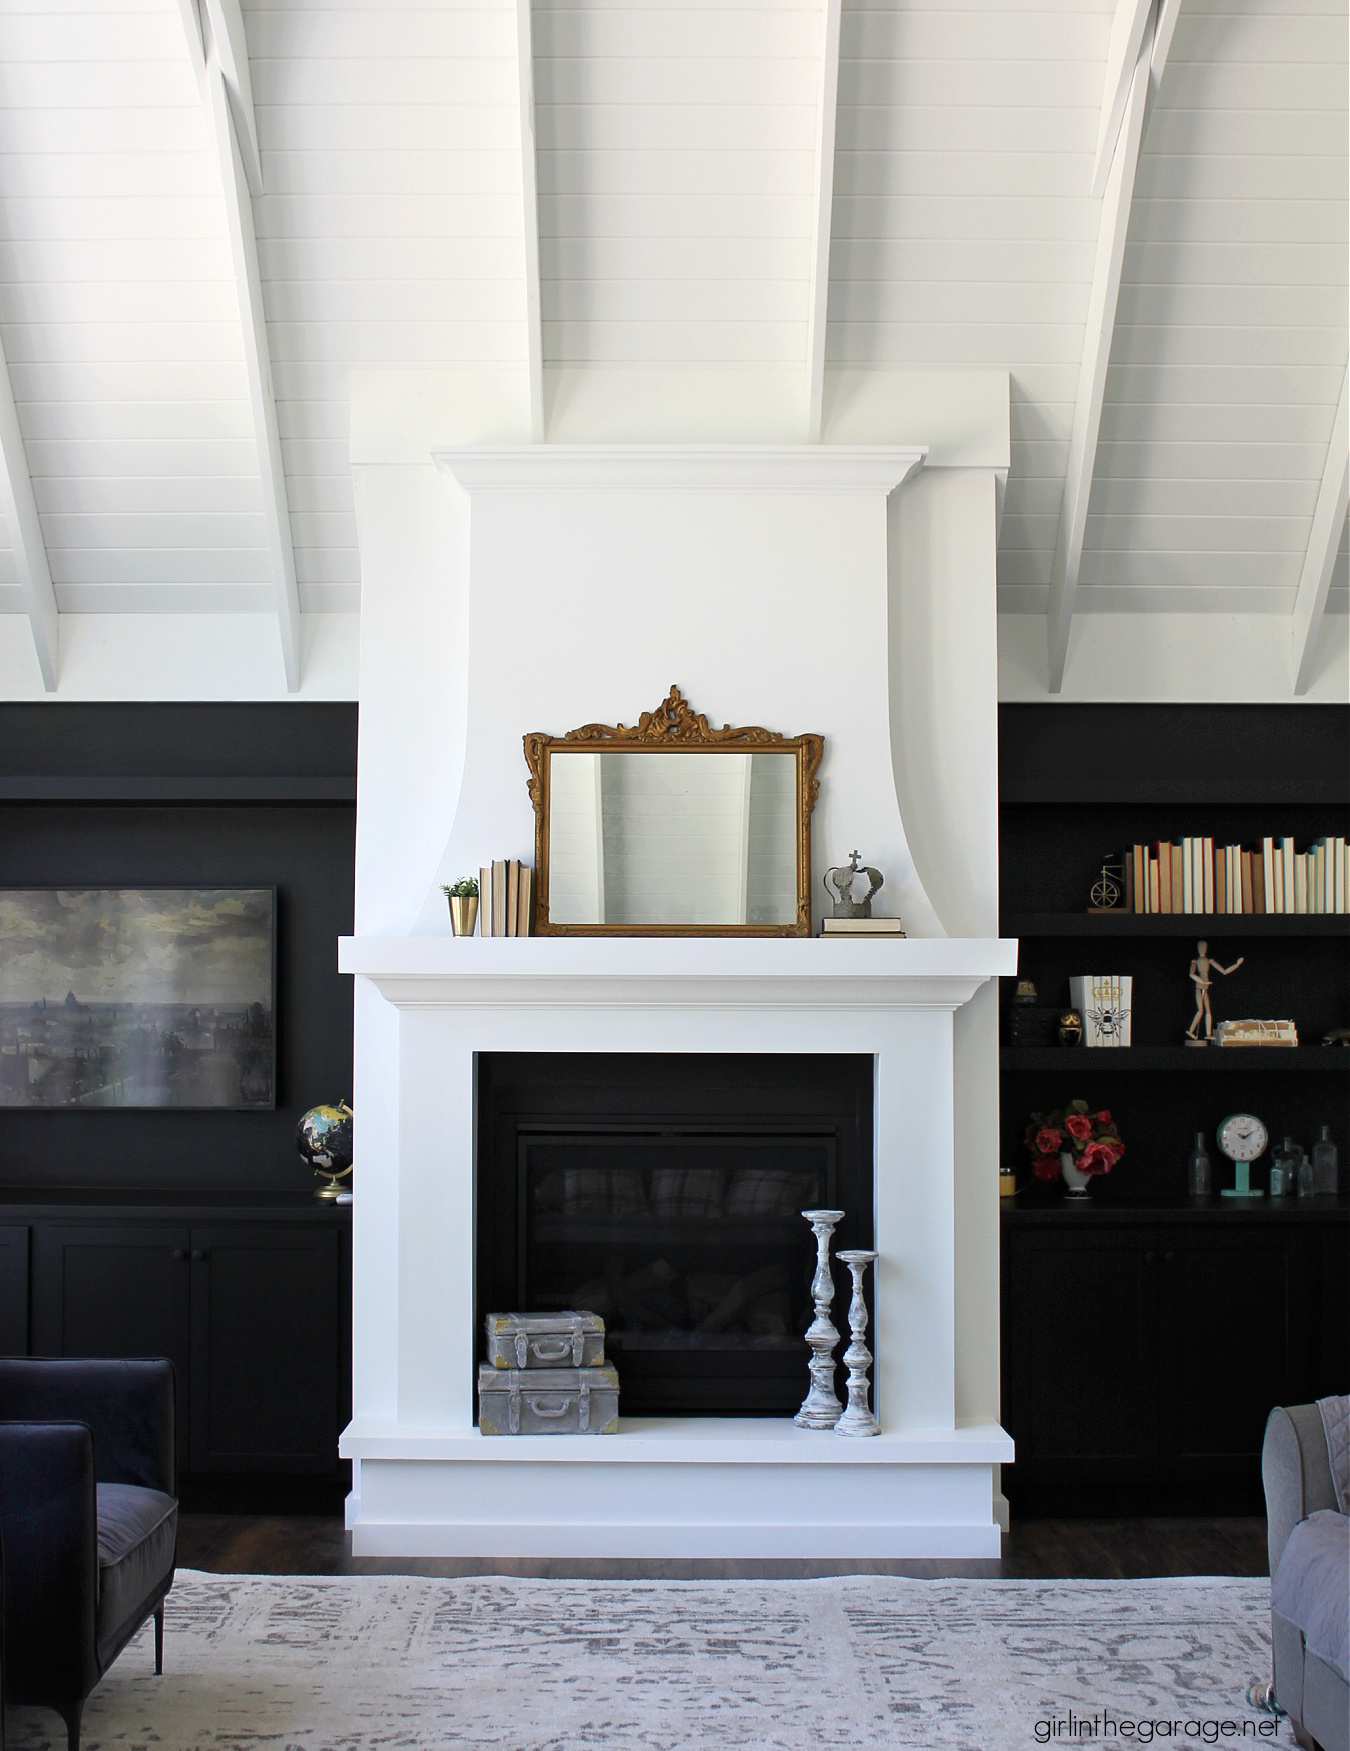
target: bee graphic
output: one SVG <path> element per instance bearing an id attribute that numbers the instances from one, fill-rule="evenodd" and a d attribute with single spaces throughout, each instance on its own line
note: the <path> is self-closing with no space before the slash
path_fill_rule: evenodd
<path id="1" fill-rule="evenodd" d="M 1124 1025 L 1129 1018 L 1130 1010 L 1105 1004 L 1088 1011 L 1088 1016 L 1104 1043 L 1119 1044 L 1123 1038 Z"/>

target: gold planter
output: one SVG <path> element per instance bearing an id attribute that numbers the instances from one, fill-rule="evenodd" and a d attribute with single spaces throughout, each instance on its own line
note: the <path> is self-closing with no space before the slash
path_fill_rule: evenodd
<path id="1" fill-rule="evenodd" d="M 452 931 L 455 936 L 472 936 L 475 930 L 480 899 L 476 896 L 448 896 L 448 901 L 452 926 Z"/>

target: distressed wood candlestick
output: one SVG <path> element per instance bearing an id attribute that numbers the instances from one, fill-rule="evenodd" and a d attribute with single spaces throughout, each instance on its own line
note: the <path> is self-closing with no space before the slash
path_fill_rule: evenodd
<path id="1" fill-rule="evenodd" d="M 866 1269 L 878 1256 L 875 1251 L 849 1249 L 837 1255 L 851 1272 L 853 1286 L 849 1314 L 851 1340 L 843 1359 L 848 1368 L 847 1394 L 848 1404 L 834 1427 L 836 1434 L 847 1436 L 874 1436 L 880 1433 L 880 1425 L 870 1409 L 868 1373 L 873 1357 L 864 1340 L 868 1319 L 863 1286 Z"/>
<path id="2" fill-rule="evenodd" d="M 834 1389 L 834 1351 L 840 1336 L 829 1317 L 835 1289 L 829 1260 L 830 1240 L 835 1227 L 845 1214 L 842 1210 L 815 1209 L 802 1212 L 803 1217 L 810 1222 L 817 1241 L 817 1264 L 811 1287 L 816 1315 L 805 1336 L 812 1353 L 810 1364 L 811 1386 L 794 1420 L 799 1427 L 823 1429 L 834 1428 L 844 1408 Z"/>

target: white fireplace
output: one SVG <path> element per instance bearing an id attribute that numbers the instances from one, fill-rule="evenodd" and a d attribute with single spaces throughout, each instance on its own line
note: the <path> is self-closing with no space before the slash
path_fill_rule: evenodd
<path id="1" fill-rule="evenodd" d="M 341 945 L 341 967 L 357 976 L 354 1414 L 341 1448 L 355 1463 L 349 1520 L 358 1554 L 500 1556 L 985 1556 L 998 1552 L 996 1468 L 1013 1454 L 997 1420 L 996 1227 L 994 979 L 1016 971 L 1016 946 L 993 935 L 993 478 L 973 470 L 924 497 L 908 526 L 900 507 L 924 459 L 921 448 L 461 445 L 417 466 L 358 474 L 364 573 L 356 936 Z M 626 1418 L 614 1437 L 482 1438 L 474 1418 L 475 1063 L 484 1052 L 631 1053 L 658 1044 L 684 1053 L 864 1053 L 874 1062 L 875 1402 L 883 1433 L 855 1441 L 772 1417 Z M 675 684 L 708 717 L 826 738 L 812 848 L 818 919 L 821 872 L 857 845 L 887 876 L 876 910 L 902 914 L 906 940 L 452 939 L 438 885 L 497 857 L 533 858 L 533 827 L 520 739 L 593 721 L 632 722 Z M 987 522 L 988 571 L 970 563 L 972 505 Z M 933 657 L 944 649 L 962 660 L 939 686 Z"/>

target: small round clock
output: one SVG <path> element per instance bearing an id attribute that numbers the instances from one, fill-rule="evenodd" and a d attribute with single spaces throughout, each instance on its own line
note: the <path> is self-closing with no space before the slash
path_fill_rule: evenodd
<path id="1" fill-rule="evenodd" d="M 1269 1141 L 1266 1127 L 1257 1117 L 1248 1113 L 1235 1113 L 1222 1120 L 1216 1133 L 1219 1149 L 1234 1163 L 1252 1163 L 1266 1150 Z"/>
<path id="2" fill-rule="evenodd" d="M 1235 1186 L 1222 1192 L 1221 1196 L 1253 1198 L 1263 1196 L 1263 1192 L 1250 1186 L 1250 1164 L 1264 1152 L 1268 1143 L 1268 1134 L 1264 1125 L 1258 1118 L 1248 1113 L 1238 1113 L 1227 1116 L 1220 1124 L 1217 1131 L 1219 1149 L 1235 1164 Z"/>

